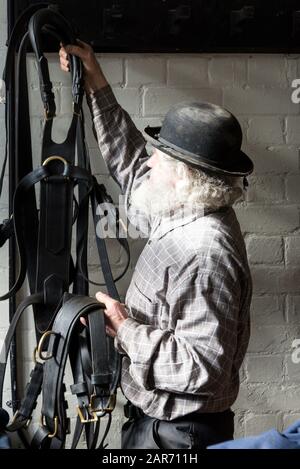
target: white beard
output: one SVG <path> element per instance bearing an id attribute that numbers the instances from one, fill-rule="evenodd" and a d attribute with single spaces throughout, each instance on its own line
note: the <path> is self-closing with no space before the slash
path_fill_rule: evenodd
<path id="1" fill-rule="evenodd" d="M 162 179 L 160 180 L 155 180 L 147 179 L 141 183 L 139 187 L 131 193 L 130 203 L 132 211 L 140 211 L 150 220 L 158 216 L 162 217 L 170 215 L 176 208 L 178 204 L 176 200 L 176 192 L 174 186 Z"/>

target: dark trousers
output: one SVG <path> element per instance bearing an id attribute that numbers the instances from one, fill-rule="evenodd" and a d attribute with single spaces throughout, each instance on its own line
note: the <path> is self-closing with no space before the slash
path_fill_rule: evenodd
<path id="1" fill-rule="evenodd" d="M 123 426 L 122 431 L 122 449 L 205 449 L 207 446 L 233 439 L 234 425 L 234 414 L 230 409 L 223 412 L 217 413 L 195 413 L 170 421 L 159 420 L 145 415 L 141 413 L 134 418 L 129 419 Z"/>

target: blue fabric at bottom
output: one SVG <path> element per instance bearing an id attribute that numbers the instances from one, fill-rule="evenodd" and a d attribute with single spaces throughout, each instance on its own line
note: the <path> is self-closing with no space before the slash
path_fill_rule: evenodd
<path id="1" fill-rule="evenodd" d="M 11 449 L 11 446 L 9 438 L 5 433 L 1 432 L 0 433 L 0 449 Z"/>
<path id="2" fill-rule="evenodd" d="M 274 429 L 268 431 L 257 436 L 232 440 L 219 444 L 207 447 L 207 449 L 300 449 L 300 421 L 297 421 L 286 430 L 285 432 L 281 433 Z"/>

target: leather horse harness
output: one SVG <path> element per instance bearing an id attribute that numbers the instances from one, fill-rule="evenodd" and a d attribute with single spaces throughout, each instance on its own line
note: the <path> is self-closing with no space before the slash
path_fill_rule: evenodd
<path id="1" fill-rule="evenodd" d="M 14 417 L 6 427 L 6 431 L 18 431 L 26 447 L 53 449 L 63 448 L 70 429 L 64 380 L 66 365 L 69 359 L 73 380 L 70 391 L 77 399 L 77 419 L 73 434 L 72 448 L 76 447 L 84 429 L 88 448 L 102 448 L 108 431 L 120 376 L 121 362 L 110 337 L 106 336 L 103 310 L 104 306 L 89 296 L 89 281 L 87 264 L 89 207 L 91 203 L 94 224 L 97 229 L 96 240 L 103 275 L 109 296 L 120 299 L 114 282 L 123 276 L 129 264 L 129 249 L 126 240 L 118 237 L 118 213 L 105 189 L 92 174 L 84 136 L 84 117 L 82 111 L 83 85 L 81 61 L 76 57 L 70 56 L 72 84 L 73 115 L 64 143 L 55 143 L 51 137 L 56 108 L 47 60 L 43 53 L 43 36 L 48 35 L 63 43 L 75 43 L 76 36 L 67 20 L 54 8 L 44 3 L 28 8 L 18 20 L 9 40 L 4 79 L 6 86 L 6 121 L 8 137 L 5 159 L 0 182 L 2 190 L 6 161 L 9 162 L 11 200 L 9 210 L 10 218 L 0 226 L 0 247 L 8 239 L 10 244 L 10 289 L 0 300 L 10 299 L 10 325 L 0 357 L 0 409 L 2 405 L 3 386 L 9 351 L 14 352 L 11 361 Z M 26 69 L 26 53 L 30 44 L 36 56 L 42 100 L 45 114 L 40 165 L 35 168 L 33 163 Z M 33 311 L 36 335 L 36 347 L 33 353 L 35 362 L 23 399 L 19 398 L 16 378 L 15 335 L 19 320 L 30 306 Z M 99 235 L 101 225 L 97 207 L 104 203 L 111 215 L 116 215 L 117 239 L 128 255 L 127 267 L 117 279 L 113 279 L 103 236 Z M 30 423 L 40 392 L 42 396 L 40 423 L 29 444 L 26 430 Z M 29 294 L 14 310 L 17 295 L 27 275 Z M 107 426 L 99 445 L 100 419 L 107 415 Z M 86 316 L 89 327 L 84 327 L 78 319 Z M 37 205 L 36 184 L 40 188 L 39 201 Z M 20 268 L 17 274 L 15 268 L 16 262 Z M 76 255 L 71 254 L 72 243 Z"/>

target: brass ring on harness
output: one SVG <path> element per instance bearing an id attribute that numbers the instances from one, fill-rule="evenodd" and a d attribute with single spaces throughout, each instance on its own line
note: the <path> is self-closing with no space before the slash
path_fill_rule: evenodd
<path id="1" fill-rule="evenodd" d="M 57 335 L 55 332 L 51 331 L 46 331 L 42 336 L 37 347 L 35 354 L 35 356 L 37 355 L 40 360 L 44 360 L 45 361 L 50 359 L 54 357 L 53 356 L 52 354 L 48 355 L 43 355 L 43 350 L 42 350 L 44 342 L 46 338 L 52 335 Z"/>
<path id="2" fill-rule="evenodd" d="M 46 166 L 52 161 L 60 161 L 63 163 L 64 167 L 63 175 L 65 175 L 67 173 L 67 169 L 69 165 L 68 161 L 64 158 L 60 156 L 56 155 L 54 155 L 47 158 L 43 161 L 42 166 Z"/>

